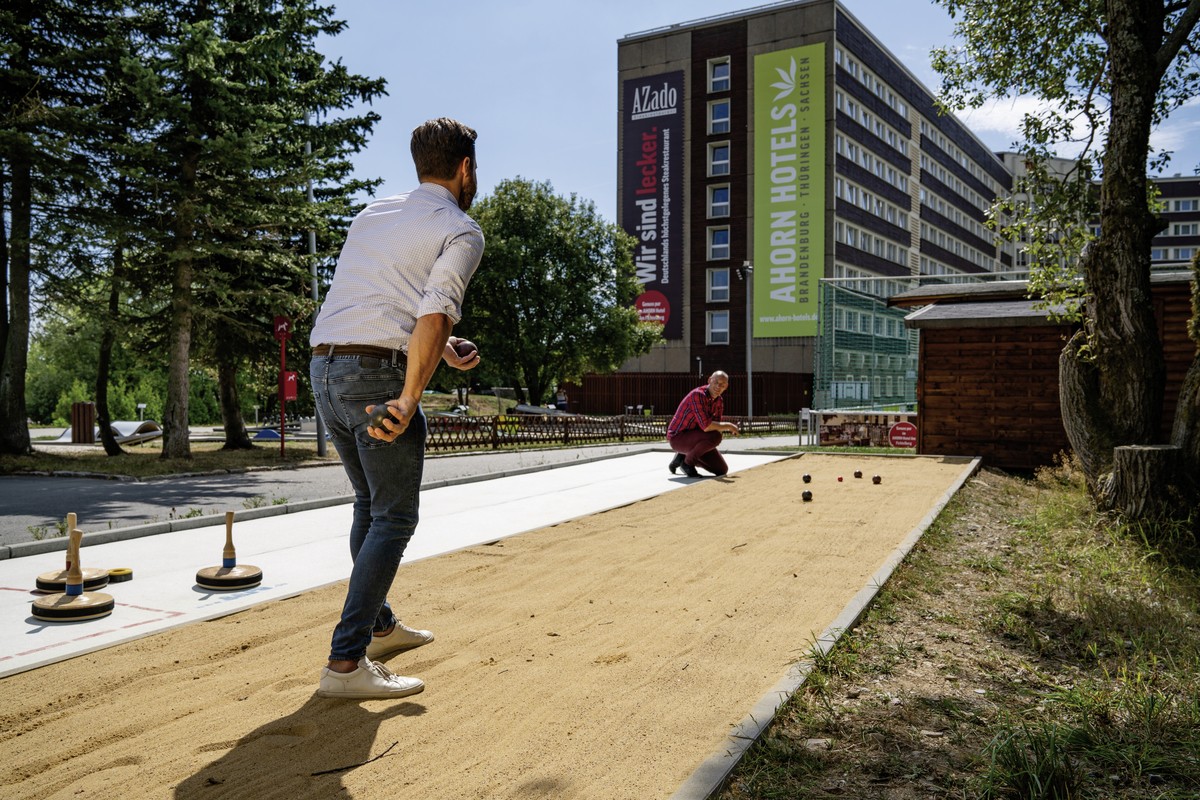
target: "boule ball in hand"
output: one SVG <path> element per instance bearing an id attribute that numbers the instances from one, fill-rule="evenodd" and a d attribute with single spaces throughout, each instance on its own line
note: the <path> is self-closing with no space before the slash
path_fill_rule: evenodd
<path id="1" fill-rule="evenodd" d="M 455 346 L 456 351 L 460 358 L 469 359 L 478 349 L 474 343 L 465 339 L 459 339 Z"/>
<path id="2" fill-rule="evenodd" d="M 390 406 L 385 403 L 375 405 L 369 416 L 369 426 L 389 430 L 383 424 L 384 419 L 389 419 L 394 423 L 398 422 L 395 416 L 390 413 Z"/>

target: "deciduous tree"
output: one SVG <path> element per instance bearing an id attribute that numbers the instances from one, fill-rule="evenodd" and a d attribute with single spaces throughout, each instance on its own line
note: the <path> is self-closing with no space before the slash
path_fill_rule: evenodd
<path id="1" fill-rule="evenodd" d="M 1039 99 L 1039 110 L 1024 116 L 1022 149 L 1033 176 L 1028 188 L 1050 193 L 1024 209 L 1032 214 L 1014 227 L 1044 245 L 1037 283 L 1049 287 L 1079 287 L 1082 327 L 1063 350 L 1060 360 L 1061 405 L 1065 429 L 1101 506 L 1138 516 L 1145 509 L 1186 513 L 1195 497 L 1200 458 L 1196 442 L 1200 437 L 1200 356 L 1191 364 L 1172 440 L 1184 461 L 1176 487 L 1142 486 L 1158 499 L 1133 507 L 1121 499 L 1122 476 L 1114 474 L 1114 447 L 1157 444 L 1163 404 L 1164 362 L 1150 296 L 1150 242 L 1165 226 L 1148 200 L 1148 169 L 1169 155 L 1150 153 L 1151 129 L 1200 91 L 1200 0 L 1014 0 L 1003 4 L 981 0 L 939 0 L 956 19 L 955 31 L 962 45 L 936 51 L 935 66 L 944 76 L 944 101 L 953 108 L 981 105 L 991 98 L 1025 95 Z M 1046 181 L 1048 158 L 1066 143 L 1076 151 L 1074 180 Z M 1093 212 L 1101 222 L 1099 236 L 1079 253 L 1084 237 L 1077 234 Z M 1097 205 L 1087 206 L 1093 176 L 1100 177 Z M 1054 243 L 1067 248 L 1053 253 Z"/>
<path id="2" fill-rule="evenodd" d="M 586 372 L 608 372 L 630 357 L 646 353 L 660 337 L 661 326 L 640 323 L 632 304 L 638 290 L 631 257 L 633 240 L 618 227 L 600 217 L 591 201 L 556 196 L 550 183 L 515 178 L 498 183 L 493 194 L 477 202 L 471 213 L 484 231 L 486 243 L 483 259 L 468 292 L 462 323 L 455 328 L 478 343 L 490 371 L 529 389 L 531 403 L 541 403 L 558 382 L 580 378 Z"/>

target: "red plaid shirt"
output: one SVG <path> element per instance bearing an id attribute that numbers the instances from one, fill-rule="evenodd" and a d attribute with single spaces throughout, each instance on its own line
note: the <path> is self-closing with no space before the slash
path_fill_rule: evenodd
<path id="1" fill-rule="evenodd" d="M 708 384 L 693 389 L 684 397 L 667 427 L 667 438 L 670 439 L 682 432 L 693 428 L 703 430 L 713 421 L 719 421 L 723 418 L 724 402 L 723 397 L 711 397 L 708 393 Z"/>

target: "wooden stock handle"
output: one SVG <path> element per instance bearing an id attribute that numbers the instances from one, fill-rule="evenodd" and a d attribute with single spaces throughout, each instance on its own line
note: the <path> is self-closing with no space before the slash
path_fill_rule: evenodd
<path id="1" fill-rule="evenodd" d="M 227 567 L 233 567 L 236 563 L 236 553 L 232 537 L 234 514 L 233 510 L 225 512 L 226 532 L 226 539 L 223 554 L 223 565 Z"/>

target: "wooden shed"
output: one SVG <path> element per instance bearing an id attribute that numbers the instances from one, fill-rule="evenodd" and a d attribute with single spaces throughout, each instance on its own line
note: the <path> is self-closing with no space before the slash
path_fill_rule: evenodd
<path id="1" fill-rule="evenodd" d="M 1028 469 L 1051 464 L 1056 454 L 1070 449 L 1059 408 L 1058 356 L 1073 328 L 1055 321 L 1026 297 L 1027 283 L 1019 281 L 1003 282 L 926 286 L 896 295 L 888 303 L 896 307 L 921 307 L 906 317 L 906 325 L 920 330 L 917 390 L 918 453 L 928 454 L 982 456 L 988 465 L 1008 469 Z M 1182 380 L 1196 349 L 1186 333 L 1190 310 L 1191 274 L 1175 271 L 1152 276 L 1152 294 L 1167 366 L 1161 438 L 1167 441 Z"/>

